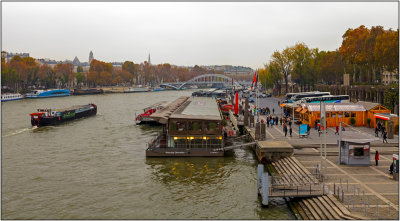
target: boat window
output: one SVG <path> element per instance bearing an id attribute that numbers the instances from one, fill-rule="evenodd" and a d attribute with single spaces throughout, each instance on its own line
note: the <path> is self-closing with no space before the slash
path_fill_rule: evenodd
<path id="1" fill-rule="evenodd" d="M 184 121 L 172 121 L 171 126 L 171 130 L 174 131 L 185 131 L 186 127 L 186 122 Z"/>
<path id="2" fill-rule="evenodd" d="M 336 118 L 336 113 L 332 113 L 331 116 L 331 118 Z"/>
<path id="3" fill-rule="evenodd" d="M 207 148 L 221 148 L 221 142 L 223 142 L 219 139 L 210 139 L 208 140 L 207 141 Z"/>
<path id="4" fill-rule="evenodd" d="M 203 138 L 202 140 L 200 136 L 200 138 L 195 137 L 197 138 L 190 140 L 191 146 L 189 147 L 194 148 L 202 148 L 203 146 Z"/>
<path id="5" fill-rule="evenodd" d="M 198 121 L 189 121 L 189 124 L 188 129 L 191 131 L 202 131 L 202 123 Z"/>
<path id="6" fill-rule="evenodd" d="M 219 126 L 219 122 L 215 122 L 209 121 L 204 123 L 206 124 L 206 130 L 210 132 L 214 132 L 214 131 L 218 130 Z"/>
<path id="7" fill-rule="evenodd" d="M 356 117 L 356 113 L 351 113 L 351 117 L 355 118 Z"/>
<path id="8" fill-rule="evenodd" d="M 350 117 L 350 113 L 349 112 L 345 112 L 345 116 L 346 118 Z"/>
<path id="9" fill-rule="evenodd" d="M 186 148 L 186 139 L 175 139 L 174 142 L 174 147 L 179 148 Z"/>

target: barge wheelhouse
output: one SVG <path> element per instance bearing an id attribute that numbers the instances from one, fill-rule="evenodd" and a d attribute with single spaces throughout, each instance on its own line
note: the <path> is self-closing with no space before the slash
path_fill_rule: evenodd
<path id="1" fill-rule="evenodd" d="M 224 145 L 222 126 L 222 116 L 215 98 L 201 97 L 182 97 L 170 104 L 162 110 L 151 116 L 163 124 L 163 131 L 154 139 L 150 142 L 146 151 L 146 156 L 150 157 L 155 156 L 224 156 L 223 144 Z"/>

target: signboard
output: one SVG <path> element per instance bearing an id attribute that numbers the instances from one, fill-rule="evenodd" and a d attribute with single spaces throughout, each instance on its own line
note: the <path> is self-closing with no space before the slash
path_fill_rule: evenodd
<path id="1" fill-rule="evenodd" d="M 307 132 L 307 124 L 301 124 L 299 130 L 299 135 L 302 136 L 303 135 L 304 136 L 308 135 Z"/>

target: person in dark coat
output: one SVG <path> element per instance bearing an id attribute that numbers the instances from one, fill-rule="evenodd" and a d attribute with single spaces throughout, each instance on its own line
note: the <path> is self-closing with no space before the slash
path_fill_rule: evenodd
<path id="1" fill-rule="evenodd" d="M 289 130 L 289 134 L 291 138 L 292 136 L 292 127 L 290 125 Z"/>
<path id="2" fill-rule="evenodd" d="M 382 126 L 381 128 L 381 132 L 382 132 L 381 134 L 382 138 L 386 130 L 385 126 Z"/>
<path id="3" fill-rule="evenodd" d="M 274 110 L 275 112 L 274 107 L 272 110 L 272 111 L 274 115 Z"/>
<path id="4" fill-rule="evenodd" d="M 378 166 L 379 156 L 378 150 L 377 152 L 376 150 L 375 156 L 376 166 Z"/>
<path id="5" fill-rule="evenodd" d="M 375 137 L 379 137 L 379 130 L 377 125 L 375 128 Z"/>
<path id="6" fill-rule="evenodd" d="M 387 132 L 384 132 L 383 137 L 383 142 L 384 144 L 386 140 L 386 143 L 388 143 L 387 138 Z"/>
<path id="7" fill-rule="evenodd" d="M 394 165 L 393 162 L 392 162 L 389 169 L 390 174 L 393 174 Z"/>
<path id="8" fill-rule="evenodd" d="M 307 135 L 310 135 L 310 127 L 307 123 Z"/>
<path id="9" fill-rule="evenodd" d="M 315 130 L 319 129 L 318 128 L 318 122 L 319 121 L 315 120 Z"/>

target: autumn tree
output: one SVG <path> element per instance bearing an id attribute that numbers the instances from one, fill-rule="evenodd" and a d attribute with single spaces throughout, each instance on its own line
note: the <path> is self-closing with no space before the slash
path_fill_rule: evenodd
<path id="1" fill-rule="evenodd" d="M 57 79 L 60 81 L 62 87 L 69 86 L 71 86 L 71 82 L 69 81 L 74 81 L 74 77 L 75 77 L 73 70 L 74 69 L 74 65 L 71 63 L 64 63 L 66 64 L 59 63 L 54 67 L 54 71 L 55 69 Z"/>
<path id="2" fill-rule="evenodd" d="M 293 48 L 287 47 L 282 52 L 276 51 L 273 53 L 272 57 L 271 62 L 270 62 L 273 67 L 274 71 L 277 71 L 281 73 L 285 82 L 285 88 L 287 93 L 288 89 L 288 77 L 292 74 L 293 70 Z"/>

